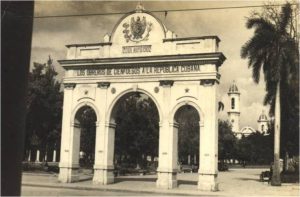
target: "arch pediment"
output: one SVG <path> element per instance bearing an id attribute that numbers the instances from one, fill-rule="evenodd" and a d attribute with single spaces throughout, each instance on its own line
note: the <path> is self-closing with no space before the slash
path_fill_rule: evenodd
<path id="1" fill-rule="evenodd" d="M 151 54 L 157 54 L 161 53 L 163 41 L 166 37 L 166 29 L 160 20 L 153 15 L 149 12 L 144 11 L 140 12 L 135 11 L 128 14 L 122 17 L 117 23 L 112 32 L 110 42 L 112 43 L 111 48 L 111 56 L 143 56 Z"/>
<path id="2" fill-rule="evenodd" d="M 166 29 L 162 22 L 156 17 L 149 12 L 144 11 L 142 12 L 131 12 L 125 15 L 118 21 L 113 30 L 111 35 L 111 42 L 116 45 L 121 44 L 119 45 L 146 44 L 150 44 L 160 42 L 165 38 Z"/>

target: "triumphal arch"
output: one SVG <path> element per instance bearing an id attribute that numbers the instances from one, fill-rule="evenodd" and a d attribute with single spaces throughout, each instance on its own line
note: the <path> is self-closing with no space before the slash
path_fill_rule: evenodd
<path id="1" fill-rule="evenodd" d="M 174 115 L 180 107 L 188 105 L 196 109 L 200 118 L 200 137 L 198 183 L 198 188 L 202 190 L 217 190 L 218 136 L 217 99 L 217 91 L 220 77 L 218 70 L 225 59 L 224 55 L 217 50 L 220 40 L 217 36 L 207 36 L 180 38 L 173 32 L 167 29 L 157 17 L 151 13 L 138 6 L 136 10 L 123 16 L 117 23 L 110 35 L 105 35 L 102 43 L 82 44 L 73 44 L 67 45 L 67 59 L 58 61 L 65 68 L 64 85 L 64 97 L 59 178 L 60 182 L 74 182 L 78 180 L 80 131 L 80 126 L 76 120 L 76 112 L 85 106 L 90 106 L 95 112 L 97 117 L 95 155 L 93 182 L 100 184 L 112 184 L 114 180 L 114 171 L 115 121 L 115 106 L 118 100 L 127 93 L 140 92 L 149 96 L 155 102 L 159 115 L 159 150 L 156 186 L 160 188 L 172 188 L 177 187 L 178 134 L 178 125 L 174 119 Z"/>

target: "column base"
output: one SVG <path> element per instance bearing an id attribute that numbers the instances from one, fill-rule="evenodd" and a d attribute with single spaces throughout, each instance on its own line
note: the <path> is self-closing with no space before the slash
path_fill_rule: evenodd
<path id="1" fill-rule="evenodd" d="M 157 188 L 168 189 L 176 188 L 178 186 L 177 181 L 177 173 L 175 172 L 157 172 L 158 178 L 156 182 L 156 184 Z"/>
<path id="2" fill-rule="evenodd" d="M 78 168 L 74 168 L 70 167 L 71 168 L 65 167 L 60 167 L 59 176 L 58 175 L 58 180 L 63 183 L 67 183 L 78 182 L 79 180 Z"/>
<path id="3" fill-rule="evenodd" d="M 106 185 L 114 183 L 114 170 L 112 169 L 94 169 L 93 183 L 96 184 Z"/>
<path id="4" fill-rule="evenodd" d="M 218 191 L 219 189 L 217 179 L 217 174 L 201 174 L 200 172 L 198 180 L 198 189 L 204 191 Z"/>

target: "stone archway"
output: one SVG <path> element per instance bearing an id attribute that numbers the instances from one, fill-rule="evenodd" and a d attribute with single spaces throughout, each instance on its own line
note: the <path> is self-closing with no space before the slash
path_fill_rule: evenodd
<path id="1" fill-rule="evenodd" d="M 72 159 L 76 153 L 70 148 L 74 145 L 72 119 L 77 106 L 84 102 L 89 102 L 93 104 L 97 115 L 97 124 L 94 171 L 93 183 L 106 184 L 114 183 L 114 167 L 113 162 L 115 122 L 112 117 L 115 104 L 124 94 L 131 92 L 141 92 L 147 94 L 157 106 L 159 114 L 159 162 L 157 172 L 158 179 L 156 183 L 157 187 L 170 189 L 177 186 L 177 131 L 177 124 L 173 121 L 174 115 L 179 107 L 188 104 L 196 108 L 200 116 L 200 163 L 198 189 L 216 191 L 217 187 L 218 136 L 217 113 L 217 92 L 220 76 L 218 69 L 226 58 L 218 49 L 220 39 L 216 36 L 210 36 L 179 38 L 164 26 L 161 21 L 152 14 L 138 7 L 135 11 L 128 13 L 118 21 L 111 35 L 105 35 L 103 43 L 83 44 L 75 44 L 67 45 L 68 51 L 66 59 L 58 61 L 66 71 L 64 79 L 64 99 L 62 133 L 60 171 L 59 179 L 63 182 L 72 182 L 73 171 L 76 167 Z M 143 26 L 143 32 L 132 32 L 132 25 Z"/>

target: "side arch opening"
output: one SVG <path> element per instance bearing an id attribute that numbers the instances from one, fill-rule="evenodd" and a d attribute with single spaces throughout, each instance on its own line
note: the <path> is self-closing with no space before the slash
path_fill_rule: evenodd
<path id="1" fill-rule="evenodd" d="M 75 142 L 74 145 L 75 153 L 78 157 L 75 162 L 79 162 L 79 166 L 83 169 L 85 169 L 91 171 L 94 163 L 95 155 L 95 142 L 96 128 L 97 116 L 95 110 L 91 107 L 87 105 L 83 106 L 81 106 L 76 112 L 74 118 L 74 122 L 73 126 L 74 132 L 74 138 Z"/>
<path id="2" fill-rule="evenodd" d="M 174 115 L 174 122 L 178 123 L 178 143 L 177 141 L 178 149 L 178 169 L 180 173 L 184 173 L 188 172 L 192 173 L 194 172 L 198 172 L 199 165 L 200 133 L 200 115 L 198 111 L 194 106 L 187 104 L 188 105 L 183 105 L 179 107 L 176 111 Z M 182 180 L 178 180 L 178 184 L 181 184 Z"/>

